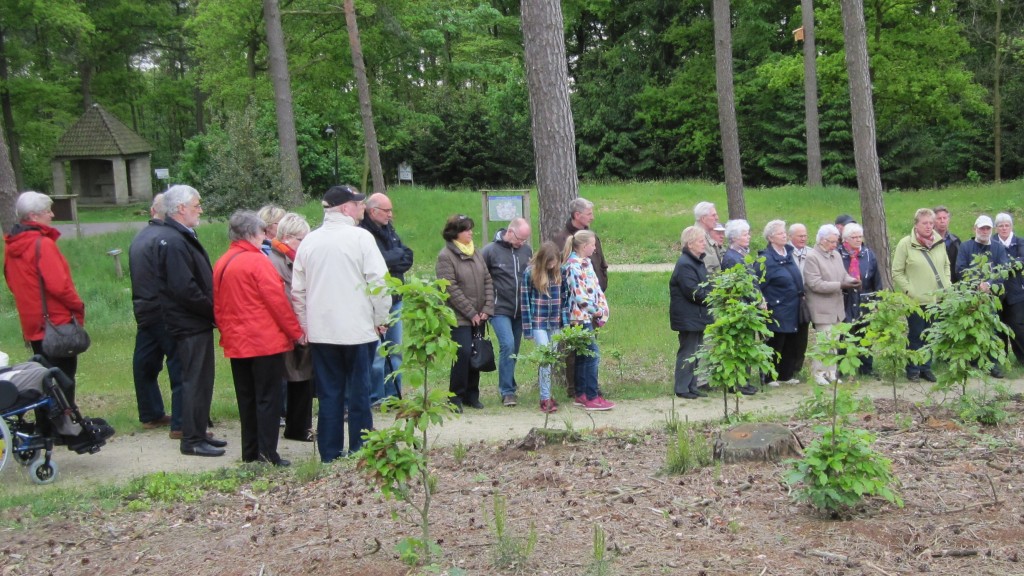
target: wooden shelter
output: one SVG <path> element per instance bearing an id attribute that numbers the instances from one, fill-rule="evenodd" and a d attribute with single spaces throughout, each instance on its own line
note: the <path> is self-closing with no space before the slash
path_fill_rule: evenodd
<path id="1" fill-rule="evenodd" d="M 149 202 L 153 196 L 150 154 L 153 148 L 148 142 L 98 104 L 93 104 L 91 108 L 60 137 L 51 164 L 54 197 L 65 197 L 68 193 L 65 172 L 65 162 L 70 162 L 71 193 L 80 203 L 124 205 L 133 202 Z"/>

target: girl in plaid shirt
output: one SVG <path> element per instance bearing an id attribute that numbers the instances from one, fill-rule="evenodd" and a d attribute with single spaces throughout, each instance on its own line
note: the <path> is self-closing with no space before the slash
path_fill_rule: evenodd
<path id="1" fill-rule="evenodd" d="M 562 307 L 562 278 L 560 272 L 561 259 L 557 246 L 551 242 L 545 242 L 531 258 L 530 265 L 524 272 L 520 288 L 522 321 L 524 336 L 535 341 L 537 346 L 548 346 L 564 324 L 564 311 Z M 551 396 L 551 365 L 540 365 L 539 373 L 540 410 L 545 413 L 555 413 L 559 406 Z"/>

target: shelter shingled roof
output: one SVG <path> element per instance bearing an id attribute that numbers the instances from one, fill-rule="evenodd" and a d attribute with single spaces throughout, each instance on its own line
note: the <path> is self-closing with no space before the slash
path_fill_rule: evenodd
<path id="1" fill-rule="evenodd" d="M 54 155 L 55 159 L 66 158 L 127 156 L 151 152 L 154 148 L 143 138 L 98 104 L 94 105 L 82 115 L 62 136 L 58 142 Z"/>

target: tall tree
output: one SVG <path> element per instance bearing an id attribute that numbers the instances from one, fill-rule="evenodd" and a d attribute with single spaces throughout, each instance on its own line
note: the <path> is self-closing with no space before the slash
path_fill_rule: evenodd
<path id="1" fill-rule="evenodd" d="M 736 116 L 733 78 L 731 12 L 729 0 L 713 0 L 713 14 L 714 26 L 718 111 L 729 214 L 729 219 L 739 219 L 746 218 L 738 128 Z"/>
<path id="2" fill-rule="evenodd" d="M 563 225 L 568 215 L 568 203 L 579 195 L 575 148 L 575 131 L 569 97 L 568 75 L 562 13 L 560 0 L 522 0 L 521 8 L 525 64 L 530 106 L 542 237 L 549 237 Z"/>
<path id="3" fill-rule="evenodd" d="M 303 202 L 303 192 L 298 154 L 297 136 L 294 117 L 290 78 L 279 4 L 277 0 L 264 0 L 263 5 L 267 31 L 269 69 L 274 91 L 275 104 L 282 178 L 287 195 L 295 206 Z"/>
<path id="4" fill-rule="evenodd" d="M 4 131 L 0 129 L 0 232 L 9 233 L 16 222 L 15 204 L 18 193 L 14 172 L 11 164 L 9 152 L 4 136 Z"/>
<path id="5" fill-rule="evenodd" d="M 803 52 L 804 56 L 805 128 L 807 163 L 807 186 L 822 186 L 822 166 L 820 140 L 818 108 L 817 65 L 817 50 L 815 38 L 814 0 L 801 0 L 802 12 L 802 26 L 804 41 Z"/>
<path id="6" fill-rule="evenodd" d="M 348 32 L 352 60 L 355 73 L 361 115 L 364 133 L 365 149 L 365 156 L 373 182 L 373 191 L 382 193 L 386 191 L 373 115 L 369 84 L 367 78 L 353 0 L 345 0 L 343 4 Z M 362 185 L 366 189 L 365 175 Z"/>
<path id="7" fill-rule="evenodd" d="M 876 143 L 875 121 L 863 0 L 840 0 L 842 13 L 846 63 L 849 80 L 854 151 L 857 176 L 866 241 L 876 253 L 884 285 L 889 288 L 892 284 L 889 262 L 890 251 Z"/>

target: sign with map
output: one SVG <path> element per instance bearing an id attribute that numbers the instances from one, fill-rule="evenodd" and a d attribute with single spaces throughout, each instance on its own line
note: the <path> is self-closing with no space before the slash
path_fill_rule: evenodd
<path id="1" fill-rule="evenodd" d="M 517 217 L 521 217 L 524 215 L 523 200 L 523 196 L 515 195 L 517 196 L 488 196 L 488 220 L 493 221 L 510 221 Z"/>

